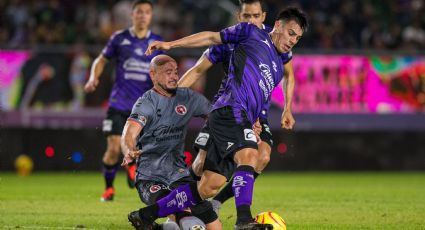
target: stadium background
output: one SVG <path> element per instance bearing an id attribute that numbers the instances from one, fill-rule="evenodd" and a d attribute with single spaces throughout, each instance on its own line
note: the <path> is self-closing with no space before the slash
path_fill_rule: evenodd
<path id="1" fill-rule="evenodd" d="M 269 170 L 425 170 L 425 16 L 425 6 L 422 0 L 363 1 L 333 0 L 311 1 L 307 0 L 291 1 L 269 0 L 266 24 L 273 25 L 273 19 L 280 8 L 291 5 L 300 6 L 309 16 L 311 26 L 294 50 L 294 67 L 297 82 L 293 109 L 297 123 L 294 131 L 288 132 L 280 130 L 280 112 L 283 99 L 279 89 L 273 95 L 274 104 L 269 117 L 275 141 Z M 107 100 L 113 80 L 113 62 L 108 65 L 101 78 L 101 83 L 96 93 L 85 95 L 82 91 L 91 63 L 101 50 L 112 33 L 129 25 L 130 1 L 99 1 L 84 0 L 68 1 L 51 0 L 37 1 L 7 0 L 0 2 L 0 119 L 0 171 L 13 171 L 15 158 L 23 153 L 33 158 L 35 171 L 62 170 L 99 170 L 105 142 L 101 132 L 101 122 L 104 117 Z M 203 30 L 217 31 L 233 23 L 237 1 L 224 0 L 212 1 L 207 0 L 191 1 L 156 0 L 155 4 L 152 30 L 169 40 Z M 222 74 L 220 66 L 210 69 L 207 77 L 194 88 L 211 98 L 217 90 Z M 204 49 L 178 49 L 169 53 L 178 59 L 181 73 L 193 65 Z M 187 151 L 192 153 L 191 144 L 202 121 L 196 120 L 191 123 L 186 145 Z"/>

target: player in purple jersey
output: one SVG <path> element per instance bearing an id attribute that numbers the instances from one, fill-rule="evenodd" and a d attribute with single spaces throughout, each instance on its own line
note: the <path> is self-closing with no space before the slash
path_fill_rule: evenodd
<path id="1" fill-rule="evenodd" d="M 153 42 L 145 53 L 150 54 L 156 50 L 167 50 L 178 47 L 197 47 L 233 43 L 235 47 L 230 60 L 228 79 L 225 85 L 225 89 L 215 103 L 208 119 L 212 144 L 208 151 L 204 166 L 204 172 L 198 185 L 194 184 L 181 186 L 174 190 L 168 195 L 154 204 L 139 210 L 140 219 L 145 223 L 149 223 L 157 218 L 193 205 L 204 199 L 214 196 L 226 181 L 233 175 L 233 181 L 232 185 L 236 203 L 237 217 L 235 229 L 271 229 L 272 225 L 259 224 L 254 222 L 251 212 L 251 208 L 254 185 L 254 173 L 257 166 L 258 152 L 257 139 L 251 127 L 260 116 L 263 108 L 271 99 L 271 92 L 282 79 L 284 74 L 283 63 L 280 57 L 282 53 L 289 52 L 302 36 L 307 27 L 307 19 L 301 11 L 295 8 L 289 8 L 279 13 L 275 22 L 273 30 L 270 34 L 254 25 L 247 23 L 241 23 L 218 32 L 201 32 L 172 42 Z"/>
<path id="2" fill-rule="evenodd" d="M 113 183 L 119 165 L 118 161 L 120 153 L 120 137 L 126 120 L 130 114 L 132 107 L 135 102 L 143 93 L 152 88 L 152 82 L 149 76 L 149 64 L 152 58 L 163 52 L 155 52 L 149 55 L 143 54 L 151 41 L 158 40 L 162 40 L 160 36 L 152 33 L 149 28 L 152 18 L 153 5 L 151 1 L 147 0 L 137 0 L 133 2 L 131 18 L 133 25 L 128 29 L 114 33 L 111 37 L 107 45 L 93 63 L 89 79 L 85 86 L 85 91 L 89 93 L 95 91 L 99 83 L 99 78 L 107 62 L 112 58 L 116 58 L 116 76 L 109 100 L 109 106 L 106 119 L 103 122 L 103 131 L 107 137 L 107 148 L 103 156 L 103 173 L 106 185 L 106 189 L 101 197 L 101 201 L 112 201 L 115 193 Z M 134 187 L 135 165 L 127 167 L 128 181 L 129 187 Z"/>
<path id="3" fill-rule="evenodd" d="M 227 75 L 230 58 L 234 48 L 231 44 L 214 45 L 207 49 L 194 66 L 183 75 L 179 82 L 179 86 L 184 87 L 189 87 L 195 83 L 212 65 L 222 62 L 225 74 L 218 92 L 214 99 L 217 100 L 225 89 L 225 84 L 227 81 Z M 292 129 L 294 125 L 295 121 L 292 115 L 291 108 L 295 82 L 294 77 L 292 63 L 292 51 L 281 54 L 282 61 L 284 65 L 285 79 L 284 85 L 285 93 L 285 108 L 282 117 L 282 127 L 286 129 Z M 267 115 L 270 104 L 267 104 L 261 113 L 259 121 L 256 125 L 261 127 L 262 131 L 260 135 L 261 142 L 258 145 L 259 158 L 255 172 L 254 177 L 257 177 L 264 169 L 267 165 L 270 159 L 271 149 L 273 145 L 272 135 L 268 126 Z M 260 0 L 239 0 L 239 11 L 236 13 L 238 22 L 248 22 L 266 30 L 271 33 L 271 29 L 263 24 L 266 16 L 264 1 Z M 207 150 L 210 143 L 208 127 L 204 126 L 195 140 L 195 147 L 199 152 L 191 167 L 191 174 L 199 179 L 202 174 Z M 212 203 L 217 212 L 221 204 L 233 196 L 232 185 L 232 180 L 213 198 Z"/>

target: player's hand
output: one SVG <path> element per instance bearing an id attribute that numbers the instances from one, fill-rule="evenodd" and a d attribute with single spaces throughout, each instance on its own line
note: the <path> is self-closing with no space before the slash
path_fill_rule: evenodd
<path id="1" fill-rule="evenodd" d="M 84 88 L 85 92 L 89 93 L 95 91 L 99 83 L 99 80 L 98 79 L 94 79 L 90 78 L 90 80 L 85 84 Z"/>
<path id="2" fill-rule="evenodd" d="M 257 144 L 260 144 L 262 141 L 260 135 L 262 131 L 262 127 L 258 118 L 255 123 L 254 123 L 252 128 L 256 136 L 257 140 Z"/>
<path id="3" fill-rule="evenodd" d="M 152 53 L 156 50 L 165 50 L 165 51 L 170 49 L 171 47 L 169 43 L 170 42 L 156 41 L 155 41 L 150 44 L 145 53 L 145 55 L 152 55 Z"/>
<path id="4" fill-rule="evenodd" d="M 290 110 L 286 110 L 282 113 L 281 122 L 281 127 L 285 129 L 292 130 L 295 124 L 295 120 L 293 116 L 291 111 Z"/>
<path id="5" fill-rule="evenodd" d="M 136 150 L 138 151 L 130 151 L 124 156 L 123 161 L 121 165 L 121 166 L 125 166 L 131 163 L 136 159 L 142 154 L 142 151 L 140 150 Z"/>

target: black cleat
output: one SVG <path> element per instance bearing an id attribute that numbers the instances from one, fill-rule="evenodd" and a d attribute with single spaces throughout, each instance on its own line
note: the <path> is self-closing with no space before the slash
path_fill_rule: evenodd
<path id="1" fill-rule="evenodd" d="M 237 224 L 234 226 L 234 230 L 273 230 L 273 225 L 269 224 L 262 224 L 255 222 L 251 222 L 249 223 L 245 223 Z"/>
<path id="2" fill-rule="evenodd" d="M 129 221 L 133 226 L 136 230 L 154 230 L 158 229 L 158 225 L 155 222 L 151 223 L 141 218 L 138 210 L 136 211 L 134 211 L 128 214 L 128 219 Z"/>

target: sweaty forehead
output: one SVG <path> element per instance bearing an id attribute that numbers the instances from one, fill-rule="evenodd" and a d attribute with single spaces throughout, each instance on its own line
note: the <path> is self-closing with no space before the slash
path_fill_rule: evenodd
<path id="1" fill-rule="evenodd" d="M 177 68 L 177 65 L 175 61 L 171 59 L 172 60 L 170 60 L 159 66 L 157 66 L 158 69 L 166 71 L 169 70 L 173 70 Z"/>

